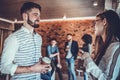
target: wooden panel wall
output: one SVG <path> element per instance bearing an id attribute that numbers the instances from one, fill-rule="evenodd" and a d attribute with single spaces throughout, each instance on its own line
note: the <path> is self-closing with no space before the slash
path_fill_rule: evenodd
<path id="1" fill-rule="evenodd" d="M 14 29 L 14 24 L 9 23 L 2 21 L 0 21 L 0 63 L 1 65 L 1 58 L 3 46 L 5 40 L 9 35 L 10 34 L 11 34 Z M 8 75 L 2 74 L 0 70 L 0 80 L 9 80 L 10 78 L 10 76 Z M 1 67 L 2 66 L 0 66 L 0 67 Z"/>
<path id="2" fill-rule="evenodd" d="M 0 22 L 0 55 L 1 57 L 3 47 L 4 41 L 9 34 L 11 34 L 14 29 L 14 25 L 13 24 L 1 21 Z"/>

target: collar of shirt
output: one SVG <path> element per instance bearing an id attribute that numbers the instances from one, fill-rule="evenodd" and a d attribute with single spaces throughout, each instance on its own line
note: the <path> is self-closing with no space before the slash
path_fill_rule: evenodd
<path id="1" fill-rule="evenodd" d="M 27 27 L 22 26 L 22 29 L 29 34 L 33 34 L 37 32 L 34 31 L 34 29 L 32 33 L 29 29 L 25 28 Z"/>

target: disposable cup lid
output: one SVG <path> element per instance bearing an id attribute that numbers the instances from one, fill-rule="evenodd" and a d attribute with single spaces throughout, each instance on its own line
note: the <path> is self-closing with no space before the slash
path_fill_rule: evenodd
<path id="1" fill-rule="evenodd" d="M 44 62 L 48 64 L 52 63 L 51 62 L 51 59 L 47 57 L 43 57 L 42 60 Z"/>

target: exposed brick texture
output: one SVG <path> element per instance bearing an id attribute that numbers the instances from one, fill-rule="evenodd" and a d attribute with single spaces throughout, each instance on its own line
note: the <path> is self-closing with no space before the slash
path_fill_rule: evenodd
<path id="1" fill-rule="evenodd" d="M 58 43 L 57 45 L 59 46 L 60 53 L 62 66 L 64 67 L 63 70 L 63 71 L 67 69 L 65 68 L 66 66 L 64 59 L 65 54 L 64 53 L 64 44 L 66 40 L 66 34 L 68 33 L 72 33 L 73 35 L 73 39 L 77 41 L 78 41 L 79 45 L 79 47 L 81 47 L 83 43 L 81 39 L 82 36 L 86 33 L 91 34 L 93 38 L 93 42 L 94 40 L 94 21 L 92 20 L 65 20 L 63 21 L 54 21 L 42 22 L 40 23 L 40 27 L 37 29 L 36 30 L 42 37 L 43 41 L 42 48 L 42 54 L 44 57 L 46 53 L 46 49 L 45 51 L 47 45 L 49 44 L 49 40 L 52 38 L 56 38 Z"/>

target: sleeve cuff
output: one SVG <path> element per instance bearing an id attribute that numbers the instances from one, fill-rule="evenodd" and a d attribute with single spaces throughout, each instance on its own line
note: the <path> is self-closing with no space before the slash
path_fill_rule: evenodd
<path id="1" fill-rule="evenodd" d="M 94 63 L 92 59 L 90 58 L 92 57 L 87 57 L 84 61 L 84 65 L 86 68 L 86 72 L 90 72 L 91 70 L 92 68 L 93 70 L 94 64 Z"/>
<path id="2" fill-rule="evenodd" d="M 15 74 L 16 68 L 17 70 L 18 65 L 14 64 L 12 67 L 10 72 L 11 76 Z"/>

